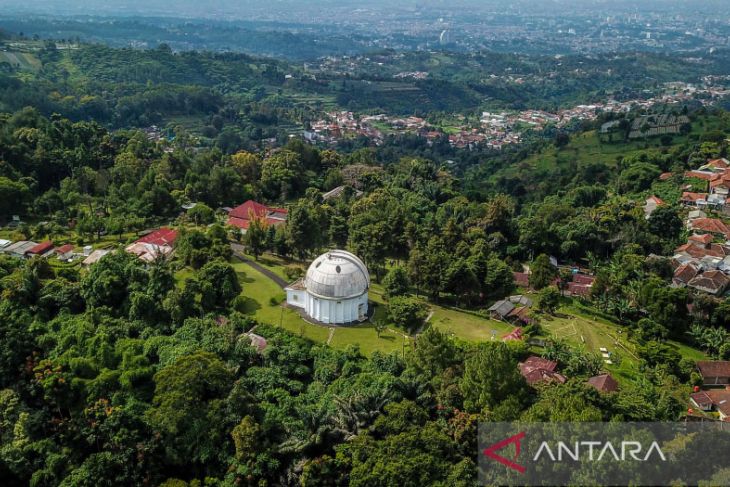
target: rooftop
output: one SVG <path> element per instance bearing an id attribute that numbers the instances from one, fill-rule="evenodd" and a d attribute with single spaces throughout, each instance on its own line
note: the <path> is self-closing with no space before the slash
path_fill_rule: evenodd
<path id="1" fill-rule="evenodd" d="M 136 241 L 135 244 L 150 244 L 158 246 L 166 246 L 171 247 L 177 239 L 178 233 L 176 230 L 167 227 L 163 227 L 148 234 Z"/>
<path id="2" fill-rule="evenodd" d="M 600 391 L 605 392 L 614 392 L 618 390 L 618 382 L 609 374 L 601 374 L 588 379 L 587 383 L 595 388 Z"/>
<path id="3" fill-rule="evenodd" d="M 703 377 L 730 377 L 730 361 L 697 361 L 697 367 Z"/>
<path id="4" fill-rule="evenodd" d="M 306 288 L 309 293 L 325 298 L 348 298 L 360 296 L 370 288 L 370 277 L 366 266 L 360 259 L 351 253 L 343 250 L 333 250 L 323 254 L 314 260 L 307 271 L 304 283 Z"/>

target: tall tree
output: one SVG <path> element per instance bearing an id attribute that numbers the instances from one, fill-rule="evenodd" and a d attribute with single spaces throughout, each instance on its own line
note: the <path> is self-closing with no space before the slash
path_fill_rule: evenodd
<path id="1" fill-rule="evenodd" d="M 464 397 L 464 405 L 468 412 L 483 412 L 495 409 L 503 402 L 509 399 L 517 400 L 517 404 L 522 404 L 526 398 L 527 392 L 527 385 L 519 370 L 517 360 L 507 345 L 502 342 L 480 343 L 465 362 L 464 375 L 461 384 Z"/>

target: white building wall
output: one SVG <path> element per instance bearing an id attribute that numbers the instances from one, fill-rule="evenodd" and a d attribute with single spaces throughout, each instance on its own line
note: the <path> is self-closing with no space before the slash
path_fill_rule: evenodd
<path id="1" fill-rule="evenodd" d="M 354 322 L 367 315 L 368 297 L 367 293 L 355 298 L 336 300 L 325 299 L 316 297 L 306 292 L 304 298 L 304 308 L 307 315 L 320 322 L 330 324 L 338 324 Z"/>
<path id="2" fill-rule="evenodd" d="M 305 308 L 306 304 L 306 292 L 303 290 L 297 290 L 287 289 L 287 302 L 289 305 L 301 308 Z"/>

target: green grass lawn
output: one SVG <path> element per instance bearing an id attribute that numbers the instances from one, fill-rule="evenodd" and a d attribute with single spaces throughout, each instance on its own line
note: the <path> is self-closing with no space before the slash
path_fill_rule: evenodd
<path id="1" fill-rule="evenodd" d="M 433 313 L 430 323 L 434 328 L 464 340 L 476 342 L 497 339 L 512 331 L 515 327 L 503 322 L 484 318 L 477 315 L 457 310 L 431 305 Z"/>
<path id="2" fill-rule="evenodd" d="M 272 281 L 246 263 L 237 261 L 232 263 L 241 281 L 246 302 L 245 312 L 262 322 L 280 326 L 295 334 L 300 335 L 321 343 L 326 343 L 330 335 L 330 327 L 312 324 L 305 321 L 298 312 L 270 302 L 271 297 L 276 297 L 280 300 L 284 300 L 284 292 Z M 351 327 L 335 327 L 330 343 L 333 347 L 343 349 L 352 344 L 358 344 L 362 352 L 368 355 L 377 350 L 387 353 L 392 351 L 402 349 L 403 337 L 392 332 L 383 332 L 379 338 L 377 333 L 370 323 Z M 277 267 L 270 264 L 266 267 L 273 270 Z"/>
<path id="3" fill-rule="evenodd" d="M 574 306 L 563 306 L 557 312 L 555 317 L 542 317 L 541 324 L 543 331 L 544 337 L 553 337 L 565 339 L 568 343 L 594 353 L 601 355 L 600 348 L 605 348 L 615 357 L 611 359 L 616 363 L 609 365 L 604 363 L 603 368 L 621 382 L 631 380 L 635 377 L 639 364 L 634 345 L 627 340 L 626 333 L 622 332 L 619 326 L 599 317 L 587 315 Z M 620 355 L 620 360 L 615 359 L 616 354 Z"/>
<path id="4" fill-rule="evenodd" d="M 35 72 L 39 70 L 41 66 L 40 60 L 32 54 L 16 51 L 5 51 L 0 53 L 0 63 L 7 63 L 14 67 L 18 67 L 23 70 Z"/>
<path id="5" fill-rule="evenodd" d="M 629 341 L 626 331 L 621 326 L 594 313 L 576 302 L 572 302 L 561 307 L 554 317 L 542 317 L 541 324 L 544 338 L 551 337 L 563 338 L 569 343 L 578 347 L 584 347 L 587 351 L 601 354 L 600 348 L 604 347 L 615 356 L 612 361 L 616 362 L 615 353 L 620 356 L 619 362 L 609 365 L 604 363 L 603 368 L 609 372 L 620 382 L 634 381 L 638 370 L 639 362 L 635 344 Z M 706 357 L 704 353 L 687 345 L 672 341 L 667 343 L 676 349 L 682 357 L 694 360 L 700 360 Z"/>
<path id="6" fill-rule="evenodd" d="M 253 256 L 247 253 L 246 257 L 255 262 L 268 270 L 272 271 L 280 277 L 287 281 L 290 280 L 285 272 L 285 266 L 297 266 L 301 268 L 303 273 L 307 270 L 308 263 L 300 263 L 294 260 L 290 260 L 271 254 L 266 254 L 259 256 L 258 260 L 255 260 Z"/>
<path id="7" fill-rule="evenodd" d="M 234 260 L 232 264 L 242 282 L 243 294 L 246 298 L 246 313 L 263 322 L 281 326 L 295 334 L 303 335 L 316 341 L 326 343 L 330 335 L 330 327 L 315 325 L 307 322 L 295 311 L 270 302 L 272 295 L 283 300 L 285 294 L 275 283 L 246 263 Z M 429 325 L 468 341 L 484 341 L 492 339 L 492 330 L 496 330 L 498 338 L 511 331 L 513 327 L 504 323 L 484 318 L 474 314 L 430 304 L 429 309 L 434 312 Z M 342 349 L 354 344 L 358 345 L 364 354 L 369 355 L 376 351 L 387 353 L 394 351 L 401 351 L 412 344 L 412 339 L 400 331 L 392 329 L 382 332 L 379 338 L 372 324 L 366 323 L 358 326 L 342 327 L 334 327 L 330 341 L 331 346 Z M 268 269 L 285 278 L 284 267 L 293 263 L 282 258 L 267 254 L 259 258 L 258 263 Z M 384 316 L 385 310 L 382 285 L 373 282 L 369 294 L 370 300 L 376 305 L 375 316 Z"/>
<path id="8" fill-rule="evenodd" d="M 371 323 L 348 327 L 329 327 L 308 323 L 295 311 L 270 302 L 272 297 L 277 298 L 277 303 L 285 299 L 284 292 L 272 281 L 246 263 L 235 260 L 231 263 L 238 274 L 246 301 L 245 312 L 262 322 L 280 326 L 295 334 L 304 336 L 320 343 L 328 343 L 337 349 L 344 349 L 351 345 L 358 345 L 364 354 L 369 355 L 376 351 L 386 353 L 403 350 L 414 342 L 399 330 L 390 329 L 378 335 Z M 588 351 L 600 354 L 600 347 L 620 356 L 618 363 L 603 366 L 620 381 L 631 381 L 636 375 L 639 364 L 634 343 L 629 342 L 625 329 L 576 301 L 566 301 L 554 317 L 542 317 L 542 337 L 561 337 L 574 346 L 584 348 Z M 429 303 L 429 310 L 432 314 L 428 325 L 457 338 L 470 342 L 481 342 L 500 338 L 515 328 L 510 324 L 483 317 L 476 313 Z M 267 254 L 258 259 L 259 264 L 285 278 L 284 266 L 291 265 L 291 261 Z M 375 317 L 384 317 L 386 303 L 381 285 L 373 281 L 369 294 L 371 302 L 376 306 Z M 670 342 L 682 356 L 696 360 L 705 358 L 703 353 L 684 344 Z M 178 279 L 186 275 L 183 271 L 178 274 Z M 297 264 L 305 268 L 307 264 Z"/>

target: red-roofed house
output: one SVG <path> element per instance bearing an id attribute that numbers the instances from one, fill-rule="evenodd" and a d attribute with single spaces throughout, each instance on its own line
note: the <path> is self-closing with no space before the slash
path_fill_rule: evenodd
<path id="1" fill-rule="evenodd" d="M 73 255 L 74 247 L 72 244 L 67 244 L 55 249 L 55 254 L 59 260 L 67 260 Z"/>
<path id="2" fill-rule="evenodd" d="M 565 383 L 567 379 L 562 375 L 556 372 L 557 362 L 535 356 L 530 356 L 526 361 L 519 364 L 520 371 L 528 384 L 533 385 L 540 382 L 552 382 Z"/>
<path id="3" fill-rule="evenodd" d="M 588 275 L 584 274 L 574 274 L 572 278 L 572 282 L 585 285 L 592 286 L 595 281 L 595 277 L 593 276 Z"/>
<path id="4" fill-rule="evenodd" d="M 646 219 L 649 219 L 652 213 L 660 206 L 665 205 L 664 201 L 657 197 L 652 195 L 645 200 L 644 211 Z"/>
<path id="5" fill-rule="evenodd" d="M 708 195 L 707 193 L 683 192 L 681 197 L 680 202 L 686 205 L 695 206 L 701 206 L 706 204 Z"/>
<path id="6" fill-rule="evenodd" d="M 572 282 L 567 283 L 566 294 L 570 296 L 576 296 L 584 298 L 590 296 L 595 277 L 584 274 L 574 274 L 572 277 Z"/>
<path id="7" fill-rule="evenodd" d="M 726 389 L 701 391 L 690 395 L 691 401 L 700 409 L 704 411 L 712 411 L 713 409 L 717 411 L 721 421 L 730 421 L 730 390 Z"/>
<path id="8" fill-rule="evenodd" d="M 254 333 L 249 332 L 247 334 L 250 340 L 251 344 L 256 350 L 259 354 L 263 353 L 266 348 L 267 348 L 268 344 L 267 340 L 263 337 Z"/>
<path id="9" fill-rule="evenodd" d="M 673 286 L 678 287 L 686 287 L 692 279 L 693 279 L 699 274 L 700 270 L 699 266 L 692 262 L 689 262 L 680 266 L 675 270 L 672 281 Z"/>
<path id="10" fill-rule="evenodd" d="M 515 307 L 509 314 L 508 312 L 507 318 L 512 320 L 521 322 L 527 324 L 531 323 L 530 313 L 529 315 L 530 309 L 528 306 L 521 306 L 519 307 Z"/>
<path id="11" fill-rule="evenodd" d="M 703 379 L 703 384 L 707 386 L 710 385 L 726 385 L 730 384 L 730 361 L 697 361 L 697 368 Z"/>
<path id="12" fill-rule="evenodd" d="M 152 262 L 159 257 L 170 255 L 173 251 L 174 244 L 178 236 L 178 232 L 174 229 L 163 227 L 139 239 L 124 250 L 127 252 L 133 254 L 145 262 Z"/>
<path id="13" fill-rule="evenodd" d="M 665 181 L 670 179 L 673 175 L 673 173 L 671 172 L 665 172 L 661 174 L 660 173 L 659 180 L 661 181 Z"/>
<path id="14" fill-rule="evenodd" d="M 702 273 L 695 277 L 687 285 L 688 287 L 714 295 L 719 296 L 723 294 L 730 284 L 730 277 L 718 270 L 710 270 Z"/>
<path id="15" fill-rule="evenodd" d="M 701 245 L 706 247 L 714 241 L 714 237 L 709 234 L 704 234 L 700 235 L 694 234 L 687 239 L 690 241 Z"/>
<path id="16" fill-rule="evenodd" d="M 502 339 L 504 342 L 509 341 L 522 340 L 523 336 L 523 331 L 521 327 L 517 327 L 511 332 L 503 336 Z"/>
<path id="17" fill-rule="evenodd" d="M 693 170 L 694 171 L 689 171 L 685 172 L 685 177 L 690 178 L 694 178 L 709 181 L 713 180 L 717 176 L 714 172 Z"/>
<path id="18" fill-rule="evenodd" d="M 26 254 L 30 256 L 41 256 L 46 254 L 53 250 L 54 247 L 52 241 L 45 241 L 38 244 L 27 251 Z"/>
<path id="19" fill-rule="evenodd" d="M 178 232 L 172 228 L 163 227 L 146 235 L 135 242 L 136 243 L 145 243 L 160 246 L 168 246 L 172 247 L 178 236 Z"/>
<path id="20" fill-rule="evenodd" d="M 689 239 L 688 243 L 681 246 L 675 249 L 675 254 L 681 254 L 691 257 L 689 258 L 700 260 L 705 257 L 708 256 L 720 258 L 724 258 L 730 254 L 730 249 L 722 244 L 712 243 L 713 236 L 707 234 L 701 235 L 703 236 L 694 235 Z M 707 236 L 711 238 L 709 243 L 704 243 L 708 240 Z"/>
<path id="21" fill-rule="evenodd" d="M 727 197 L 730 192 L 730 171 L 726 172 L 718 178 L 710 182 L 710 193 L 720 195 Z"/>
<path id="22" fill-rule="evenodd" d="M 288 210 L 284 208 L 277 208 L 267 206 L 252 200 L 249 200 L 233 209 L 229 213 L 228 225 L 229 224 L 238 228 L 245 232 L 248 228 L 252 220 L 257 219 L 263 220 L 266 225 L 279 225 L 285 223 L 287 218 Z"/>
<path id="23" fill-rule="evenodd" d="M 700 231 L 722 236 L 730 240 L 730 228 L 721 220 L 714 218 L 699 218 L 694 220 L 690 221 L 689 225 L 691 230 Z"/>
<path id="24" fill-rule="evenodd" d="M 615 392 L 619 389 L 618 382 L 609 374 L 601 374 L 588 379 L 587 383 L 602 392 Z"/>
<path id="25" fill-rule="evenodd" d="M 710 161 L 702 168 L 707 168 L 713 170 L 723 171 L 729 168 L 730 165 L 726 159 L 715 159 Z"/>

